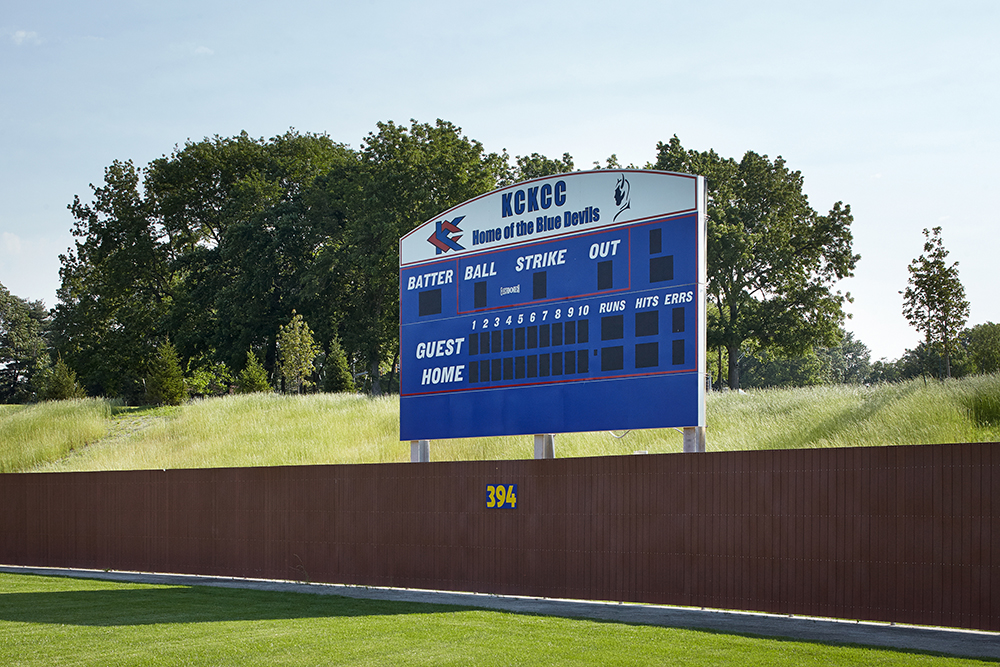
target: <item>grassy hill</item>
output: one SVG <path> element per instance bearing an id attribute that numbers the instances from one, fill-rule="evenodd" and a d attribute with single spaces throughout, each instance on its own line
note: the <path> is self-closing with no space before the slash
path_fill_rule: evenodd
<path id="1" fill-rule="evenodd" d="M 27 406 L 0 406 L 0 472 L 263 466 L 311 464 L 401 462 L 409 460 L 409 445 L 398 441 L 398 398 L 323 394 L 300 396 L 254 394 L 195 401 L 177 408 L 126 408 L 96 398 Z M 920 381 L 870 387 L 844 386 L 710 393 L 707 406 L 709 451 L 1000 441 L 1000 374 L 946 382 Z M 562 457 L 628 454 L 640 450 L 657 453 L 682 451 L 682 435 L 677 429 L 660 429 L 628 432 L 559 434 L 556 439 L 556 455 Z M 534 445 L 530 436 L 433 441 L 431 460 L 484 460 L 532 458 Z"/>

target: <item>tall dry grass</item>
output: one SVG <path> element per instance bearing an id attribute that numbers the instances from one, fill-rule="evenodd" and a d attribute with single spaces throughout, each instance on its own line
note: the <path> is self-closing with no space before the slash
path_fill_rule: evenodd
<path id="1" fill-rule="evenodd" d="M 77 399 L 64 401 L 48 402 L 27 406 L 5 406 L 0 413 L 0 473 L 21 471 L 45 462 L 61 459 L 73 451 L 78 451 L 95 442 L 107 434 L 111 412 L 111 407 L 108 401 L 100 399 Z"/>
<path id="2" fill-rule="evenodd" d="M 35 468 L 39 470 L 94 470 L 219 467 L 398 462 L 409 461 L 409 443 L 399 441 L 398 397 L 320 394 L 301 396 L 257 394 L 194 401 L 177 409 L 131 413 L 129 426 L 123 429 L 120 415 L 111 436 L 82 449 L 78 447 Z M 1000 375 L 943 382 L 912 382 L 868 387 L 850 385 L 712 393 L 708 398 L 707 449 L 712 451 L 892 445 L 1000 441 Z M 682 433 L 674 428 L 625 432 L 569 433 L 556 435 L 556 456 L 567 457 L 679 452 L 682 448 Z M 532 458 L 534 441 L 529 435 L 432 441 L 431 460 L 491 460 Z"/>

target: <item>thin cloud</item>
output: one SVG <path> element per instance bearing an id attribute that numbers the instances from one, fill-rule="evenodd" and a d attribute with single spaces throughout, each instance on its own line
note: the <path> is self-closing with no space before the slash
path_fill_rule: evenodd
<path id="1" fill-rule="evenodd" d="M 214 56 L 215 51 L 209 47 L 202 45 L 198 45 L 195 43 L 188 42 L 186 43 L 175 43 L 170 45 L 169 49 L 173 55 L 185 58 L 193 56 L 196 57 L 207 57 Z"/>
<path id="2" fill-rule="evenodd" d="M 15 45 L 20 46 L 26 44 L 40 44 L 40 39 L 38 33 L 33 31 L 18 30 L 11 34 L 11 40 Z"/>
<path id="3" fill-rule="evenodd" d="M 19 255 L 21 252 L 21 239 L 16 235 L 11 233 L 5 232 L 2 235 L 2 243 L 0 246 L 6 251 L 5 254 L 12 255 Z"/>

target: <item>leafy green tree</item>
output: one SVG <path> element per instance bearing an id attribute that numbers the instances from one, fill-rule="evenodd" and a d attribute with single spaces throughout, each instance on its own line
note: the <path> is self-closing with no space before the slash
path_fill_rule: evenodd
<path id="1" fill-rule="evenodd" d="M 39 381 L 48 363 L 47 348 L 43 335 L 43 329 L 47 316 L 41 302 L 30 303 L 12 294 L 0 283 L 0 403 L 32 401 L 37 391 Z"/>
<path id="2" fill-rule="evenodd" d="M 829 382 L 840 384 L 861 384 L 867 382 L 871 373 L 870 350 L 864 343 L 856 339 L 851 331 L 842 330 L 839 343 L 833 347 L 823 348 L 817 348 L 816 353 L 829 364 Z"/>
<path id="3" fill-rule="evenodd" d="M 39 396 L 40 400 L 51 401 L 84 398 L 86 393 L 77 381 L 76 375 L 65 363 L 60 356 L 52 368 L 46 374 Z"/>
<path id="4" fill-rule="evenodd" d="M 356 389 L 345 353 L 338 339 L 334 338 L 330 343 L 330 349 L 326 355 L 324 365 L 324 379 L 323 390 L 327 392 L 354 392 Z"/>
<path id="5" fill-rule="evenodd" d="M 267 372 L 257 356 L 253 351 L 247 352 L 247 361 L 242 371 L 238 374 L 235 386 L 237 393 L 271 392 L 273 389 L 268 380 Z"/>
<path id="6" fill-rule="evenodd" d="M 277 330 L 294 308 L 325 324 L 331 319 L 318 315 L 330 311 L 331 300 L 315 296 L 308 277 L 316 260 L 316 250 L 339 235 L 340 218 L 325 207 L 321 197 L 317 197 L 315 182 L 341 163 L 356 161 L 356 152 L 326 136 L 291 132 L 267 140 L 250 138 L 245 132 L 233 138 L 216 137 L 189 143 L 149 165 L 146 186 L 153 210 L 169 234 L 176 259 L 175 266 L 182 278 L 175 287 L 169 327 L 183 357 L 209 354 L 233 368 L 243 364 L 246 349 L 264 350 L 264 367 L 274 368 Z M 336 334 L 320 326 L 322 337 Z"/>
<path id="7" fill-rule="evenodd" d="M 142 400 L 144 394 L 143 381 L 159 340 L 168 334 L 182 359 L 241 366 L 247 348 L 265 350 L 264 366 L 273 367 L 276 360 L 276 333 L 297 305 L 322 324 L 323 341 L 336 334 L 340 315 L 328 313 L 331 301 L 313 294 L 307 279 L 319 248 L 337 235 L 337 219 L 312 210 L 308 199 L 316 178 L 329 172 L 333 163 L 354 158 L 355 152 L 323 135 L 301 135 L 292 131 L 266 141 L 245 135 L 189 142 L 140 171 L 130 162 L 115 162 L 105 171 L 105 183 L 95 188 L 91 203 L 76 198 L 70 207 L 75 218 L 76 247 L 62 258 L 62 280 L 53 333 L 55 347 L 92 393 Z M 313 308 L 323 311 L 324 317 L 315 316 Z"/>
<path id="8" fill-rule="evenodd" d="M 320 347 L 315 343 L 311 330 L 301 315 L 293 310 L 291 321 L 280 329 L 278 335 L 278 342 L 279 370 L 284 382 L 286 391 L 301 393 L 303 388 L 315 384 L 309 379 L 314 370 L 314 361 L 320 351 Z"/>
<path id="9" fill-rule="evenodd" d="M 105 172 L 105 185 L 93 188 L 94 202 L 84 203 L 77 196 L 69 207 L 74 217 L 75 248 L 61 257 L 61 282 L 52 327 L 53 344 L 59 354 L 78 375 L 90 393 L 124 397 L 131 402 L 143 398 L 142 380 L 149 372 L 148 363 L 155 355 L 171 297 L 170 251 L 164 231 L 151 215 L 149 203 L 140 190 L 141 172 L 130 162 L 115 161 Z"/>
<path id="10" fill-rule="evenodd" d="M 976 372 L 986 374 L 996 373 L 1000 372 L 1000 324 L 989 322 L 975 326 L 963 335 L 970 359 Z"/>
<path id="11" fill-rule="evenodd" d="M 180 405 L 187 397 L 187 392 L 179 359 L 175 348 L 171 342 L 165 342 L 160 345 L 154 358 L 149 365 L 149 374 L 146 379 L 147 400 L 152 404 L 159 405 Z"/>
<path id="12" fill-rule="evenodd" d="M 868 378 L 868 382 L 873 383 L 889 383 L 901 381 L 903 379 L 898 361 L 891 361 L 885 358 L 882 358 L 872 363 L 871 370 Z"/>
<path id="13" fill-rule="evenodd" d="M 925 335 L 925 345 L 927 349 L 940 348 L 943 354 L 944 364 L 942 376 L 950 378 L 952 374 L 951 359 L 959 333 L 963 328 L 969 313 L 969 303 L 965 298 L 965 292 L 958 276 L 958 261 L 948 266 L 946 259 L 949 253 L 944 247 L 939 226 L 930 231 L 924 228 L 924 254 L 912 261 L 908 267 L 910 275 L 908 286 L 902 293 L 904 299 L 903 313 L 912 326 Z"/>
<path id="14" fill-rule="evenodd" d="M 533 153 L 529 156 L 517 156 L 516 161 L 516 166 L 514 174 L 514 180 L 519 181 L 527 180 L 574 171 L 574 161 L 569 153 L 564 153 L 561 159 L 551 159 L 537 153 Z"/>
<path id="15" fill-rule="evenodd" d="M 341 164 L 327 175 L 325 196 L 329 210 L 344 221 L 343 236 L 331 240 L 321 253 L 320 264 L 337 272 L 335 276 L 317 276 L 319 283 L 328 278 L 342 286 L 343 320 L 342 342 L 349 353 L 359 359 L 368 374 L 368 383 L 373 393 L 382 393 L 384 367 L 390 368 L 386 386 L 392 386 L 399 353 L 398 239 L 408 231 L 457 204 L 495 188 L 507 173 L 506 156 L 485 153 L 481 144 L 464 136 L 460 128 L 439 119 L 434 125 L 412 122 L 409 128 L 391 123 L 378 123 L 378 132 L 367 135 L 357 162 Z"/>
<path id="16" fill-rule="evenodd" d="M 188 361 L 185 379 L 185 384 L 188 394 L 193 397 L 220 396 L 227 393 L 234 382 L 233 376 L 226 364 L 222 362 L 214 362 L 204 355 Z"/>
<path id="17" fill-rule="evenodd" d="M 728 383 L 733 390 L 740 387 L 739 365 L 740 349 L 746 341 L 783 358 L 800 356 L 815 346 L 835 346 L 844 317 L 843 305 L 851 297 L 833 289 L 840 279 L 851 276 L 859 256 L 852 252 L 851 207 L 836 202 L 827 215 L 816 214 L 802 190 L 803 178 L 800 172 L 789 170 L 781 156 L 772 161 L 767 156 L 748 151 L 740 161 L 721 157 L 713 151 L 701 152 L 684 149 L 675 135 L 668 143 L 658 143 L 656 169 L 705 175 L 708 193 L 708 292 L 717 309 L 709 313 L 708 348 L 724 346 L 728 354 Z"/>
<path id="18" fill-rule="evenodd" d="M 770 350 L 759 350 L 754 354 L 745 354 L 739 362 L 742 386 L 757 388 L 774 387 L 797 387 L 821 385 L 830 382 L 831 374 L 831 366 L 829 360 L 810 348 L 804 355 L 793 358 L 776 357 Z"/>
<path id="19" fill-rule="evenodd" d="M 817 347 L 807 350 L 805 354 L 793 357 L 776 356 L 772 350 L 759 350 L 749 354 L 745 353 L 740 361 L 741 381 L 745 386 L 753 387 L 794 386 L 811 386 L 823 384 L 859 384 L 868 382 L 872 371 L 869 349 L 849 331 L 841 330 L 840 340 L 837 345 L 830 347 Z"/>

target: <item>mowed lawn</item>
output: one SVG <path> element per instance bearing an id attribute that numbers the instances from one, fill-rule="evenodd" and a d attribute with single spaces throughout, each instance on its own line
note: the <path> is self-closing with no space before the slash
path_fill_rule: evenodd
<path id="1" fill-rule="evenodd" d="M 988 662 L 907 652 L 720 634 L 699 631 L 516 614 L 440 605 L 359 600 L 335 596 L 202 587 L 147 585 L 0 573 L 0 665 L 591 665 L 974 665 Z"/>

